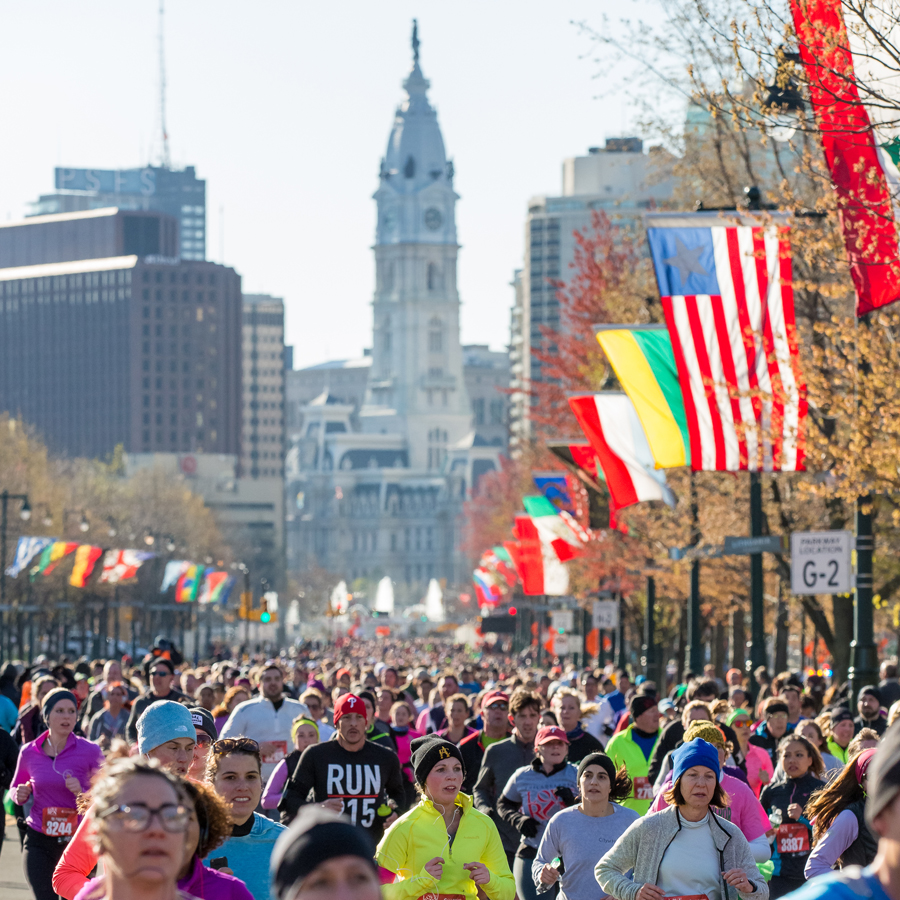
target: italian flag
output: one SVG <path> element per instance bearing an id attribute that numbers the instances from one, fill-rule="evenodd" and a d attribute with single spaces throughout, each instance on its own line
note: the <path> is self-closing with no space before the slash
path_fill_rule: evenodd
<path id="1" fill-rule="evenodd" d="M 840 221 L 857 297 L 857 316 L 900 300 L 900 248 L 897 229 L 898 198 L 900 194 L 900 131 L 897 113 L 900 97 L 895 52 L 900 36 L 896 3 L 847 4 L 839 0 L 791 0 L 790 5 L 801 57 L 809 85 L 809 93 L 839 205 Z"/>

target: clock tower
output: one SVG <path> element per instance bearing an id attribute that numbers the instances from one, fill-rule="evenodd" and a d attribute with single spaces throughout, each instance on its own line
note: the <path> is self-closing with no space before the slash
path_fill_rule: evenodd
<path id="1" fill-rule="evenodd" d="M 457 242 L 452 162 L 447 160 L 436 112 L 426 96 L 429 85 L 420 68 L 417 26 L 413 23 L 413 68 L 403 84 L 407 97 L 397 110 L 379 176 L 379 187 L 374 195 L 378 213 L 375 247 L 376 275 L 372 361 L 365 403 L 359 414 L 363 430 L 370 433 L 404 433 L 408 444 L 410 468 L 438 471 L 444 467 L 448 449 L 471 431 L 471 412 L 463 378 L 462 354 L 459 335 L 459 298 L 457 288 Z"/>

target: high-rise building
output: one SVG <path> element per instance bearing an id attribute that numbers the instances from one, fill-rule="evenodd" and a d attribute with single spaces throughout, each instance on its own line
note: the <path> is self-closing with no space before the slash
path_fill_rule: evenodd
<path id="1" fill-rule="evenodd" d="M 560 197 L 538 196 L 529 201 L 525 227 L 525 268 L 516 271 L 513 278 L 514 302 L 511 324 L 510 354 L 512 381 L 510 420 L 510 447 L 513 452 L 531 437 L 530 418 L 532 384 L 542 380 L 540 360 L 534 355 L 534 350 L 546 349 L 543 328 L 557 330 L 560 325 L 559 304 L 553 282 L 567 282 L 571 276 L 576 244 L 574 233 L 590 227 L 594 211 L 604 211 L 614 221 L 627 227 L 638 226 L 643 211 L 664 205 L 672 196 L 673 180 L 666 176 L 668 157 L 661 148 L 654 148 L 646 155 L 640 138 L 608 138 L 604 148 L 591 147 L 587 156 L 566 159 L 563 164 L 563 191 Z"/>
<path id="2" fill-rule="evenodd" d="M 34 425 L 54 451 L 72 456 L 104 457 L 120 444 L 129 452 L 197 452 L 239 454 L 241 434 L 241 279 L 233 269 L 207 262 L 183 260 L 172 254 L 177 224 L 167 215 L 110 209 L 32 218 L 0 228 L 0 402 L 0 407 Z"/>
<path id="3" fill-rule="evenodd" d="M 266 295 L 243 294 L 243 432 L 241 466 L 242 477 L 282 478 L 283 473 L 285 438 L 284 304 L 282 299 Z"/>
<path id="4" fill-rule="evenodd" d="M 205 181 L 197 178 L 193 165 L 179 171 L 154 165 L 142 168 L 115 170 L 55 168 L 55 193 L 43 195 L 31 205 L 30 215 L 35 216 L 83 211 L 108 207 L 131 210 L 151 210 L 168 214 L 178 221 L 180 236 L 178 255 L 187 260 L 206 260 L 206 208 Z"/>
<path id="5" fill-rule="evenodd" d="M 458 514 L 476 479 L 497 466 L 502 445 L 478 435 L 467 390 L 468 374 L 459 335 L 459 298 L 456 279 L 458 249 L 452 164 L 447 158 L 437 116 L 427 97 L 428 83 L 421 71 L 415 33 L 413 67 L 403 84 L 407 96 L 395 115 L 376 191 L 375 279 L 372 357 L 327 363 L 291 374 L 292 397 L 309 399 L 290 415 L 292 444 L 286 463 L 289 568 L 301 571 L 317 565 L 348 581 L 392 577 L 400 604 L 422 597 L 429 579 L 441 579 L 454 590 L 467 577 L 465 561 L 459 551 Z M 487 402 L 485 427 L 491 429 L 488 377 L 494 378 L 494 360 L 486 347 L 469 348 L 484 381 L 479 396 Z"/>

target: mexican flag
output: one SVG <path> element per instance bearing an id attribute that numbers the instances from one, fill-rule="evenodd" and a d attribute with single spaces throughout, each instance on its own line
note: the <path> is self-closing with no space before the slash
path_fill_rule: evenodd
<path id="1" fill-rule="evenodd" d="M 900 37 L 896 3 L 849 4 L 838 0 L 791 0 L 790 6 L 813 109 L 822 140 L 825 157 L 838 198 L 840 221 L 857 297 L 857 316 L 900 300 L 900 247 L 898 243 L 897 214 L 900 209 L 900 130 L 897 113 L 900 97 L 895 51 Z"/>

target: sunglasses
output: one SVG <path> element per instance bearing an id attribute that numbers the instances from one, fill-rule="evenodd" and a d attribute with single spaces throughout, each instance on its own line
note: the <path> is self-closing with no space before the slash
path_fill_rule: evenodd
<path id="1" fill-rule="evenodd" d="M 217 755 L 226 755 L 233 752 L 243 752 L 260 753 L 260 748 L 258 742 L 252 739 L 244 737 L 235 738 L 221 739 L 212 743 L 212 750 Z"/>
<path id="2" fill-rule="evenodd" d="M 153 818 L 157 817 L 164 830 L 170 833 L 185 833 L 190 817 L 190 811 L 182 805 L 166 804 L 156 808 L 152 808 L 144 804 L 136 803 L 128 805 L 116 805 L 96 814 L 99 819 L 114 818 L 121 830 L 131 833 L 139 833 L 147 830 Z"/>
<path id="3" fill-rule="evenodd" d="M 212 739 L 209 735 L 204 732 L 197 732 L 196 737 L 196 744 L 199 746 L 204 746 L 212 744 Z"/>
<path id="4" fill-rule="evenodd" d="M 731 727 L 734 728 L 739 728 L 743 729 L 746 728 L 750 728 L 752 723 L 748 720 L 749 721 L 733 721 Z"/>
<path id="5" fill-rule="evenodd" d="M 155 670 L 150 673 L 152 678 L 153 677 L 159 678 L 164 677 L 173 677 L 173 673 L 172 673 L 167 670 Z"/>
<path id="6" fill-rule="evenodd" d="M 507 703 L 499 702 L 494 702 L 487 707 L 487 709 L 498 709 L 506 711 L 510 708 Z"/>

